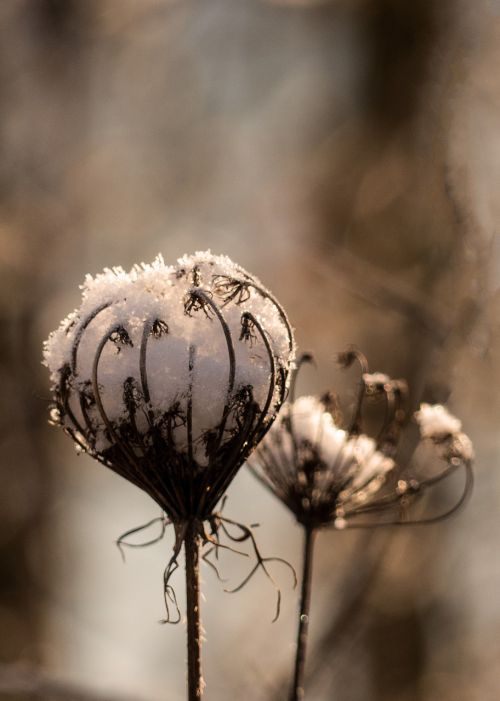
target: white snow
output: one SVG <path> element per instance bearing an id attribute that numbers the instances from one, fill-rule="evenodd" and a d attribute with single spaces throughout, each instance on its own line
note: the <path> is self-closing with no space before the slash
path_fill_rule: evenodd
<path id="1" fill-rule="evenodd" d="M 261 324 L 277 364 L 288 368 L 295 350 L 277 306 L 267 297 L 268 293 L 258 280 L 251 276 L 225 256 L 216 256 L 207 251 L 181 257 L 175 266 L 166 265 L 160 254 L 151 264 L 136 265 L 127 273 L 121 268 L 106 269 L 93 277 L 88 274 L 82 287 L 82 302 L 80 308 L 71 313 L 49 337 L 44 346 L 44 363 L 50 370 L 53 391 L 59 387 L 62 368 L 69 365 L 73 373 L 70 407 L 78 421 L 84 424 L 78 394 L 93 385 L 96 360 L 98 389 L 107 418 L 114 424 L 126 419 L 128 414 L 123 398 L 123 387 L 127 378 L 133 378 L 136 387 L 144 394 L 144 379 L 151 395 L 148 408 L 157 418 L 179 401 L 182 412 L 186 413 L 189 395 L 192 397 L 193 437 L 198 448 L 196 457 L 202 462 L 204 450 L 200 440 L 202 433 L 219 425 L 227 400 L 246 385 L 252 385 L 254 398 L 263 409 L 268 393 L 271 374 L 269 356 L 258 330 L 254 327 L 252 339 L 240 339 L 242 313 L 249 313 Z M 88 417 L 97 428 L 97 448 L 103 451 L 109 444 L 102 415 L 94 404 L 88 410 Z M 210 303 L 216 306 L 227 325 L 235 355 L 235 376 L 233 389 L 229 386 L 230 356 L 225 331 Z M 175 439 L 179 449 L 184 450 L 187 444 L 186 427 L 176 428 Z M 208 302 L 195 298 L 190 314 L 186 314 L 185 305 L 196 290 L 202 290 Z M 140 430 L 148 430 L 144 412 L 138 412 L 137 419 Z M 241 294 L 230 300 L 229 293 L 241 284 Z M 144 334 L 156 320 L 158 333 Z M 141 376 L 141 345 L 145 359 L 145 373 Z M 193 369 L 189 371 L 190 351 L 193 356 Z M 264 294 L 259 293 L 255 286 L 263 287 Z"/>
<path id="2" fill-rule="evenodd" d="M 363 380 L 366 386 L 382 386 L 391 382 L 391 378 L 384 373 L 378 372 L 372 373 L 363 373 Z"/>
<path id="3" fill-rule="evenodd" d="M 461 432 L 454 436 L 454 442 L 453 449 L 455 453 L 465 460 L 471 461 L 475 458 L 475 454 L 473 444 L 470 438 L 465 433 Z"/>
<path id="4" fill-rule="evenodd" d="M 296 446 L 309 443 L 316 450 L 319 458 L 318 468 L 315 473 L 315 488 L 319 497 L 322 493 L 327 494 L 334 484 L 340 485 L 348 481 L 348 485 L 338 495 L 338 504 L 353 500 L 357 502 L 363 501 L 380 488 L 386 475 L 395 465 L 394 461 L 377 450 L 375 441 L 366 435 L 352 436 L 336 426 L 331 415 L 319 398 L 312 396 L 302 396 L 292 404 L 285 404 L 278 417 L 251 461 L 254 464 L 259 464 L 259 450 L 269 451 L 274 458 L 272 463 L 293 479 L 293 473 L 300 480 L 301 465 Z M 273 475 L 268 475 L 272 481 Z"/>
<path id="5" fill-rule="evenodd" d="M 451 414 L 445 406 L 438 404 L 432 405 L 424 403 L 420 405 L 420 410 L 415 413 L 415 418 L 419 426 L 421 434 L 423 438 L 439 438 L 450 435 L 458 434 L 461 430 L 462 425 L 460 420 Z"/>

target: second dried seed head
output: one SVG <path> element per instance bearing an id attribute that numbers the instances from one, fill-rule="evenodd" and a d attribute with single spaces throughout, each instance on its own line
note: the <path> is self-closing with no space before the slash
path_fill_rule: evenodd
<path id="1" fill-rule="evenodd" d="M 276 422 L 249 461 L 251 469 L 294 514 L 301 524 L 312 529 L 331 524 L 337 527 L 376 525 L 433 521 L 448 515 L 460 507 L 471 492 L 473 449 L 470 440 L 461 430 L 461 422 L 440 405 L 423 404 L 414 417 L 420 429 L 420 444 L 429 442 L 435 447 L 435 458 L 425 476 L 420 476 L 413 463 L 403 468 L 396 460 L 397 449 L 403 427 L 407 420 L 407 390 L 405 381 L 393 380 L 383 373 L 369 373 L 365 358 L 361 353 L 351 350 L 338 356 L 342 365 L 347 368 L 357 360 L 361 366 L 361 379 L 354 409 L 349 420 L 343 420 L 336 399 L 330 393 L 321 397 L 303 396 L 285 403 Z M 444 515 L 415 518 L 407 512 L 418 496 L 460 468 L 464 466 L 466 475 L 464 489 L 458 501 Z M 378 403 L 382 417 L 377 434 L 372 438 L 363 432 L 365 404 Z M 386 516 L 381 521 L 365 520 L 382 513 Z"/>

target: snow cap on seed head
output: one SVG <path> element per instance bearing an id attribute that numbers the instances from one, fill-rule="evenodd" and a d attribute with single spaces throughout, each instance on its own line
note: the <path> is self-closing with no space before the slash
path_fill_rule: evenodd
<path id="1" fill-rule="evenodd" d="M 44 361 L 50 371 L 57 412 L 55 418 L 88 453 L 127 472 L 126 476 L 137 483 L 139 469 L 148 471 L 168 459 L 178 473 L 224 471 L 222 463 L 231 464 L 233 472 L 270 426 L 284 398 L 295 346 L 289 322 L 281 306 L 259 281 L 229 259 L 207 251 L 181 257 L 175 266 L 166 265 L 160 255 L 150 264 L 135 265 L 128 273 L 119 267 L 108 269 L 93 277 L 88 274 L 82 287 L 82 303 L 49 337 L 44 346 Z M 158 484 L 148 476 L 149 491 L 156 493 Z"/>
<path id="2" fill-rule="evenodd" d="M 396 465 L 392 459 L 378 451 L 374 440 L 366 435 L 351 435 L 336 425 L 330 412 L 322 399 L 314 396 L 302 396 L 292 403 L 286 403 L 267 435 L 250 458 L 250 466 L 264 476 L 275 492 L 303 524 L 317 526 L 332 522 L 338 529 L 343 527 L 342 519 L 336 518 L 343 510 L 364 503 L 379 490 L 385 480 L 385 476 Z"/>
<path id="3" fill-rule="evenodd" d="M 421 434 L 424 437 L 429 438 L 446 435 L 452 435 L 460 432 L 462 425 L 460 420 L 451 414 L 445 406 L 438 404 L 433 405 L 426 403 L 420 404 L 420 410 L 415 413 L 415 418 L 420 428 Z"/>
<path id="4" fill-rule="evenodd" d="M 471 461 L 474 457 L 474 450 L 472 442 L 468 436 L 462 430 L 462 422 L 450 412 L 445 406 L 438 404 L 433 405 L 425 403 L 421 403 L 419 411 L 415 412 L 415 419 L 418 424 L 422 438 L 426 439 L 430 439 L 437 443 L 444 443 L 447 450 L 457 457 Z"/>

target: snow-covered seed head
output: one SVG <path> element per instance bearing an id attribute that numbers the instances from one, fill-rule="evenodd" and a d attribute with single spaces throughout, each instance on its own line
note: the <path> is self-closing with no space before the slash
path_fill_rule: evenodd
<path id="1" fill-rule="evenodd" d="M 174 521 L 208 518 L 241 464 L 270 427 L 286 395 L 289 370 L 296 350 L 290 325 L 282 307 L 262 284 L 226 257 L 204 252 L 180 258 L 175 266 L 166 266 L 160 255 L 152 264 L 136 266 L 127 274 L 122 268 L 105 269 L 102 274 L 85 277 L 81 307 L 69 315 L 44 344 L 44 362 L 50 370 L 55 405 L 50 420 L 64 428 L 82 449 L 150 494 Z"/>
<path id="2" fill-rule="evenodd" d="M 441 406 L 422 405 L 415 418 L 421 429 L 421 441 L 431 440 L 436 447 L 441 466 L 432 466 L 431 474 L 421 478 L 414 465 L 404 470 L 396 462 L 397 449 L 402 430 L 407 421 L 407 386 L 405 380 L 394 380 L 382 373 L 369 373 L 366 358 L 358 350 L 351 348 L 337 357 L 342 367 L 348 368 L 357 362 L 361 372 L 360 382 L 352 415 L 345 421 L 333 393 L 320 397 L 304 396 L 294 400 L 296 374 L 305 360 L 310 362 L 310 356 L 302 356 L 292 379 L 289 403 L 285 404 L 272 428 L 249 460 L 250 469 L 291 509 L 299 522 L 311 529 L 331 523 L 340 530 L 352 525 L 379 525 L 379 522 L 366 522 L 366 516 L 385 512 L 386 518 L 381 525 L 416 522 L 407 516 L 407 508 L 416 497 L 451 474 L 459 467 L 465 467 L 466 478 L 463 493 L 452 508 L 439 516 L 418 518 L 418 522 L 432 522 L 451 514 L 464 503 L 471 491 L 473 449 L 470 440 L 461 430 L 461 422 Z M 363 432 L 365 402 L 382 403 L 382 417 L 378 434 L 373 439 Z"/>
<path id="3" fill-rule="evenodd" d="M 285 404 L 276 421 L 265 438 L 250 459 L 250 465 L 264 476 L 274 491 L 296 516 L 297 520 L 307 526 L 316 527 L 333 522 L 346 527 L 340 513 L 366 503 L 381 487 L 387 474 L 395 465 L 394 460 L 378 451 L 375 440 L 365 435 L 352 435 L 335 425 L 327 400 L 312 396 L 302 396 L 292 403 Z"/>

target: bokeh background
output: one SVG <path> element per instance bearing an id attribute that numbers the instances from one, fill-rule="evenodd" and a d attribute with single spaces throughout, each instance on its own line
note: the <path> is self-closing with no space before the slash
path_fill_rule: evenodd
<path id="1" fill-rule="evenodd" d="M 350 395 L 353 379 L 337 371 L 333 354 L 353 342 L 365 351 L 373 368 L 409 379 L 414 406 L 422 399 L 447 401 L 476 443 L 478 481 L 469 507 L 451 521 L 427 528 L 322 533 L 318 542 L 307 681 L 309 701 L 497 701 L 500 683 L 500 351 L 499 240 L 496 234 L 500 211 L 500 2 L 496 0 L 330 0 L 1 0 L 0 11 L 0 699 L 176 701 L 185 697 L 185 629 L 157 624 L 163 616 L 162 575 L 172 544 L 171 535 L 154 547 L 130 552 L 124 565 L 113 542 L 122 532 L 159 514 L 154 502 L 86 456 L 77 456 L 65 435 L 47 426 L 48 376 L 40 364 L 42 340 L 79 301 L 78 285 L 86 273 L 164 255 L 167 262 L 200 248 L 228 254 L 267 283 L 289 312 L 301 348 L 315 351 L 318 369 L 304 372 L 299 389 L 305 393 L 333 387 Z M 206 700 L 280 701 L 286 699 L 293 649 L 297 597 L 285 572 L 275 568 L 284 596 L 281 619 L 273 625 L 274 591 L 259 577 L 239 595 L 228 595 L 209 569 L 203 572 Z M 246 523 L 259 521 L 258 538 L 264 554 L 280 554 L 299 566 L 302 531 L 243 468 L 231 488 L 226 513 Z M 245 562 L 227 555 L 221 568 L 234 584 L 247 572 Z M 182 604 L 184 583 L 180 572 L 176 583 Z M 456 483 L 438 499 L 453 499 Z"/>

